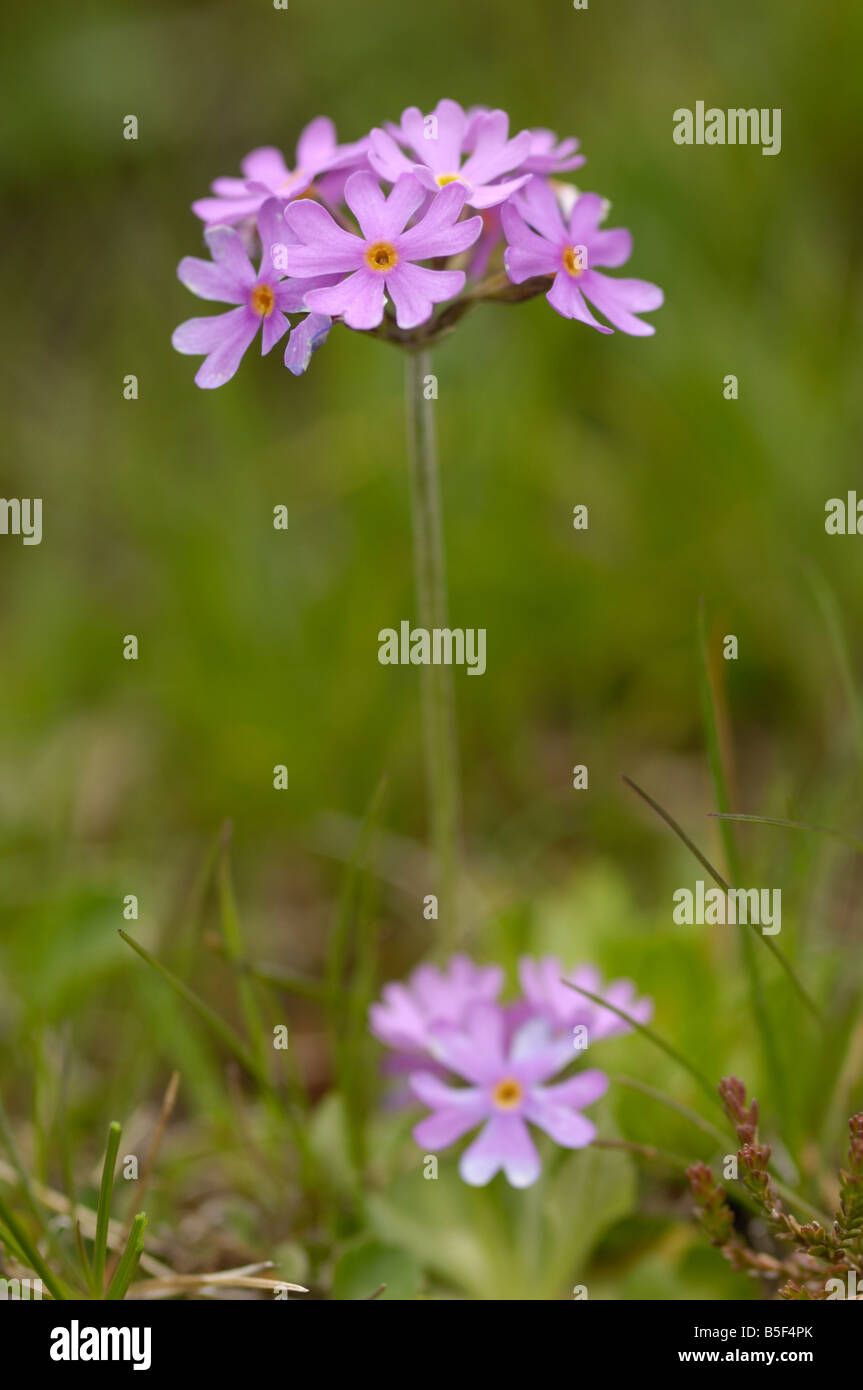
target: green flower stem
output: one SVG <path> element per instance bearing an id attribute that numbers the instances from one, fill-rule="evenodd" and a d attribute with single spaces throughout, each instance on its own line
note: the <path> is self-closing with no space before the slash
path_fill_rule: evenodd
<path id="1" fill-rule="evenodd" d="M 407 437 L 412 479 L 415 567 L 419 626 L 430 630 L 447 627 L 447 596 L 437 453 L 432 401 L 424 395 L 424 381 L 432 372 L 428 347 L 406 352 Z M 422 667 L 422 699 L 430 825 L 437 870 L 435 890 L 438 900 L 442 950 L 452 950 L 457 934 L 456 908 L 459 826 L 459 789 L 453 672 L 451 666 L 430 664 Z"/>

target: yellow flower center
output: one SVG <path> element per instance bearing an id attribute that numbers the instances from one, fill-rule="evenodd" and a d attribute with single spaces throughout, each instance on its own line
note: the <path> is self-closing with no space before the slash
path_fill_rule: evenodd
<path id="1" fill-rule="evenodd" d="M 259 284 L 253 288 L 250 298 L 250 306 L 254 312 L 263 317 L 268 317 L 272 312 L 275 306 L 275 297 L 273 289 L 267 284 Z"/>
<path id="2" fill-rule="evenodd" d="M 523 1097 L 523 1089 L 519 1081 L 513 1078 L 507 1078 L 497 1083 L 492 1092 L 492 1099 L 495 1106 L 500 1110 L 507 1111 L 517 1108 Z"/>
<path id="3" fill-rule="evenodd" d="M 567 273 L 574 278 L 581 276 L 587 267 L 584 247 L 567 246 L 563 253 L 563 266 Z"/>
<path id="4" fill-rule="evenodd" d="M 461 181 L 461 176 L 457 173 L 436 174 L 436 181 L 439 187 L 443 187 L 453 182 Z"/>
<path id="5" fill-rule="evenodd" d="M 394 246 L 390 243 L 381 241 L 368 246 L 365 253 L 365 260 L 370 269 L 377 272 L 383 273 L 393 269 L 398 261 L 398 254 Z"/>

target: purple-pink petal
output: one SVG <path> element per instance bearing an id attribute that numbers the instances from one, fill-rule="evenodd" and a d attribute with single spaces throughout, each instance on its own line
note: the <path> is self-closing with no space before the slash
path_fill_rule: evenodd
<path id="1" fill-rule="evenodd" d="M 437 123 L 436 137 L 427 137 L 424 121 L 418 128 L 414 112 L 416 108 L 411 109 L 410 126 L 414 150 L 423 162 L 441 173 L 456 172 L 459 168 L 468 122 L 466 115 L 460 104 L 445 97 L 439 101 L 434 113 Z M 427 148 L 432 153 L 430 158 L 423 158 L 423 151 Z"/>
<path id="2" fill-rule="evenodd" d="M 532 177 L 516 200 L 516 205 L 528 223 L 544 238 L 556 245 L 565 245 L 569 239 L 566 226 L 556 195 L 546 180 L 538 177 Z"/>
<path id="3" fill-rule="evenodd" d="M 286 225 L 300 240 L 301 245 L 287 245 L 285 252 L 285 266 L 290 275 L 305 278 L 317 275 L 358 269 L 363 262 L 363 244 L 361 239 L 339 227 L 328 211 L 318 204 L 309 200 L 291 203 L 284 211 Z"/>
<path id="4" fill-rule="evenodd" d="M 362 331 L 374 328 L 382 321 L 384 310 L 384 276 L 363 268 L 357 270 L 334 286 L 311 291 L 306 297 L 308 309 L 334 317 L 341 316 L 349 327 Z"/>
<path id="5" fill-rule="evenodd" d="M 521 175 L 514 179 L 497 183 L 491 183 L 481 186 L 472 185 L 472 190 L 469 195 L 468 202 L 478 210 L 486 210 L 504 204 L 516 191 L 520 189 L 529 181 L 530 175 Z"/>
<path id="6" fill-rule="evenodd" d="M 631 234 L 626 228 L 595 231 L 590 238 L 588 248 L 588 267 L 605 266 L 603 267 L 617 267 L 624 264 L 631 256 L 633 243 Z"/>
<path id="7" fill-rule="evenodd" d="M 634 336 L 651 336 L 656 328 L 634 316 L 638 313 L 652 310 L 661 306 L 664 299 L 662 291 L 656 286 L 648 282 L 636 279 L 610 277 L 591 271 L 583 275 L 585 297 L 619 330 Z"/>
<path id="8" fill-rule="evenodd" d="M 552 274 L 556 271 L 559 259 L 555 249 L 539 239 L 542 248 L 534 251 L 520 247 L 508 246 L 504 253 L 504 264 L 509 279 L 517 285 L 535 277 Z"/>
<path id="9" fill-rule="evenodd" d="M 261 203 L 261 194 L 253 194 L 244 198 L 230 199 L 207 197 L 196 200 L 192 205 L 193 212 L 208 225 L 223 224 L 233 225 L 254 214 Z"/>
<path id="10" fill-rule="evenodd" d="M 596 1129 L 593 1123 L 577 1110 L 554 1104 L 538 1091 L 533 1093 L 525 1106 L 524 1113 L 526 1118 L 543 1130 L 560 1146 L 570 1148 L 585 1147 L 596 1137 Z"/>
<path id="11" fill-rule="evenodd" d="M 172 345 L 178 352 L 188 355 L 205 355 L 211 352 L 230 335 L 239 314 L 245 318 L 248 311 L 245 307 L 221 314 L 194 318 L 186 321 L 176 328 L 172 335 Z"/>
<path id="12" fill-rule="evenodd" d="M 482 1085 L 491 1084 L 500 1077 L 502 1058 L 500 1047 L 485 1048 L 478 1044 L 476 1036 L 466 1029 L 445 1023 L 435 1023 L 428 1029 L 428 1046 L 432 1057 L 457 1075 L 472 1083 Z"/>
<path id="13" fill-rule="evenodd" d="M 372 167 L 381 177 L 390 182 L 395 182 L 401 174 L 411 172 L 414 162 L 401 150 L 392 136 L 381 129 L 375 127 L 370 134 L 369 141 L 368 159 Z"/>
<path id="14" fill-rule="evenodd" d="M 475 1127 L 486 1117 L 486 1108 L 483 1100 L 480 1098 L 467 1105 L 434 1111 L 422 1120 L 414 1127 L 413 1136 L 419 1146 L 433 1151 L 447 1147 Z"/>
<path id="15" fill-rule="evenodd" d="M 259 277 L 275 276 L 273 261 L 274 247 L 283 247 L 292 235 L 285 222 L 284 215 L 284 199 L 268 198 L 260 207 L 257 217 L 257 225 L 262 251 L 259 273 Z"/>
<path id="16" fill-rule="evenodd" d="M 589 192 L 581 194 L 576 200 L 570 214 L 568 230 L 570 241 L 574 243 L 589 243 L 596 234 L 603 214 L 603 200 L 598 193 Z"/>
<path id="17" fill-rule="evenodd" d="M 409 253 L 412 259 L 420 259 L 457 254 L 466 249 L 475 242 L 482 230 L 482 221 L 480 217 L 469 218 L 462 222 L 457 221 L 466 200 L 467 189 L 459 183 L 455 182 L 446 186 L 434 196 L 426 212 L 417 224 L 401 235 L 399 242 L 399 249 Z"/>
<path id="18" fill-rule="evenodd" d="M 483 1091 L 475 1087 L 455 1087 L 447 1084 L 435 1073 L 425 1070 L 412 1072 L 409 1082 L 412 1091 L 421 1101 L 432 1109 L 460 1108 L 471 1105 L 478 1101 L 487 1107 L 487 1103 Z"/>
<path id="19" fill-rule="evenodd" d="M 299 376 L 307 370 L 312 355 L 326 341 L 332 322 L 329 317 L 321 314 L 310 313 L 293 328 L 286 346 L 284 358 L 285 366 L 295 375 Z"/>
<path id="20" fill-rule="evenodd" d="M 206 242 L 214 262 L 222 269 L 226 276 L 231 278 L 238 287 L 251 288 L 257 278 L 238 231 L 226 226 L 215 226 L 207 229 L 204 234 Z"/>
<path id="21" fill-rule="evenodd" d="M 262 327 L 262 355 L 268 354 L 275 345 L 284 335 L 290 327 L 289 320 L 278 308 L 274 308 L 271 313 L 263 318 Z"/>
<path id="22" fill-rule="evenodd" d="M 524 1121 L 517 1115 L 507 1115 L 496 1113 L 491 1116 L 477 1138 L 462 1155 L 458 1169 L 464 1181 L 473 1186 L 485 1186 L 502 1167 L 511 1186 L 519 1188 L 530 1186 L 540 1176 L 540 1163 L 539 1156 Z"/>
<path id="23" fill-rule="evenodd" d="M 332 120 L 324 115 L 312 120 L 301 133 L 296 148 L 296 167 L 308 170 L 322 168 L 332 155 L 336 145 L 336 131 Z"/>
<path id="24" fill-rule="evenodd" d="M 561 269 L 557 275 L 546 297 L 551 306 L 565 318 L 578 320 L 594 328 L 605 335 L 613 331 L 597 321 L 588 308 L 579 285 L 587 289 L 587 272 L 576 280 Z"/>
<path id="25" fill-rule="evenodd" d="M 287 179 L 290 173 L 282 152 L 276 147 L 266 146 L 254 149 L 242 159 L 240 167 L 246 180 L 261 183 L 270 189 Z"/>
<path id="26" fill-rule="evenodd" d="M 222 266 L 194 257 L 186 257 L 181 260 L 177 270 L 179 280 L 200 298 L 226 303 L 240 304 L 246 302 L 247 290 Z"/>
<path id="27" fill-rule="evenodd" d="M 176 330 L 172 342 L 179 351 L 189 353 L 206 352 L 207 356 L 196 374 L 195 381 L 200 388 L 211 389 L 221 386 L 233 377 L 245 352 L 257 332 L 260 319 L 245 306 L 232 310 L 213 321 L 214 326 L 208 330 L 201 328 L 205 320 L 190 321 Z"/>
<path id="28" fill-rule="evenodd" d="M 391 239 L 401 232 L 409 218 L 423 202 L 424 194 L 416 179 L 409 175 L 402 175 L 396 182 L 388 198 L 384 197 L 375 174 L 370 171 L 360 171 L 351 175 L 345 185 L 345 200 L 359 223 L 364 238 L 368 241 L 384 238 Z"/>
<path id="29" fill-rule="evenodd" d="M 580 1109 L 595 1102 L 607 1092 L 609 1083 L 607 1075 L 599 1069 L 591 1068 L 579 1072 L 565 1080 L 551 1085 L 537 1088 L 534 1093 L 540 1095 L 556 1107 L 567 1107 Z"/>
<path id="30" fill-rule="evenodd" d="M 434 304 L 447 300 L 460 293 L 465 283 L 465 273 L 460 271 L 439 271 L 406 262 L 397 266 L 386 278 L 386 288 L 392 299 L 395 308 L 397 325 L 403 329 L 411 329 L 427 321 L 433 311 Z"/>

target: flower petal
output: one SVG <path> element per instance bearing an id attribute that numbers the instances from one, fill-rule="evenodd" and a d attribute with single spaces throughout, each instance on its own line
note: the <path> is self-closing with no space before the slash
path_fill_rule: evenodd
<path id="1" fill-rule="evenodd" d="M 372 240 L 382 236 L 381 223 L 383 219 L 386 201 L 375 174 L 371 171 L 363 170 L 352 174 L 346 182 L 344 192 L 345 201 L 359 224 L 363 237 L 367 240 Z"/>
<path id="2" fill-rule="evenodd" d="M 243 355 L 257 333 L 260 319 L 246 307 L 240 307 L 218 317 L 220 327 L 217 337 L 207 336 L 202 329 L 197 339 L 191 329 L 194 320 L 180 327 L 175 333 L 173 341 L 178 350 L 185 352 L 209 351 L 195 378 L 196 385 L 205 389 L 213 389 L 226 383 L 236 372 Z M 204 341 L 208 341 L 209 349 L 202 347 Z M 192 341 L 197 341 L 198 347 L 191 347 Z M 206 321 L 198 320 L 199 325 Z"/>
<path id="3" fill-rule="evenodd" d="M 386 276 L 386 287 L 395 307 L 397 325 L 403 329 L 411 329 L 427 321 L 432 315 L 434 304 L 450 299 L 460 293 L 465 283 L 465 274 L 461 271 L 439 271 L 404 262 Z"/>
<path id="4" fill-rule="evenodd" d="M 439 1110 L 428 1116 L 414 1127 L 413 1136 L 416 1142 L 421 1148 L 435 1150 L 447 1147 L 479 1124 L 487 1113 L 487 1107 L 481 1098 L 469 1106 Z"/>
<path id="5" fill-rule="evenodd" d="M 245 301 L 247 293 L 246 287 L 238 282 L 224 267 L 195 257 L 186 257 L 181 260 L 177 270 L 178 279 L 196 295 L 204 299 L 226 303 L 239 304 Z"/>
<path id="6" fill-rule="evenodd" d="M 504 265 L 509 279 L 516 285 L 539 276 L 547 276 L 554 273 L 558 265 L 558 256 L 549 243 L 541 242 L 544 250 L 540 252 L 528 251 L 520 247 L 508 246 L 504 253 Z"/>
<path id="7" fill-rule="evenodd" d="M 268 354 L 275 345 L 290 328 L 289 320 L 278 308 L 274 308 L 272 312 L 263 319 L 262 330 L 262 355 Z"/>
<path id="8" fill-rule="evenodd" d="M 573 242 L 584 242 L 595 236 L 602 216 L 604 204 L 601 196 L 593 192 L 580 194 L 576 200 L 569 218 L 569 236 Z"/>
<path id="9" fill-rule="evenodd" d="M 336 131 L 332 120 L 324 115 L 312 120 L 301 133 L 296 148 L 296 163 L 298 167 L 308 171 L 316 172 L 324 167 L 333 154 L 336 146 Z"/>
<path id="10" fill-rule="evenodd" d="M 448 1085 L 432 1072 L 426 1071 L 415 1071 L 410 1075 L 409 1082 L 412 1091 L 421 1101 L 432 1109 L 470 1108 L 478 1102 L 487 1108 L 487 1101 L 482 1090 L 474 1087 L 455 1087 Z"/>
<path id="11" fill-rule="evenodd" d="M 326 209 L 311 200 L 304 199 L 290 204 L 284 211 L 286 225 L 299 238 L 302 245 L 286 247 L 285 262 L 289 276 L 304 277 L 356 269 L 362 264 L 363 246 L 360 238 L 339 227 Z"/>
<path id="12" fill-rule="evenodd" d="M 482 217 L 473 217 L 460 222 L 457 220 L 467 198 L 467 189 L 457 181 L 446 186 L 433 198 L 427 212 L 416 225 L 402 234 L 398 241 L 399 250 L 409 254 L 412 259 L 421 259 L 458 254 L 473 244 L 482 232 L 483 222 Z"/>
<path id="13" fill-rule="evenodd" d="M 533 177 L 525 187 L 515 202 L 518 209 L 529 224 L 542 236 L 557 246 L 563 245 L 568 239 L 567 229 L 557 197 L 547 181 L 543 178 Z"/>
<path id="14" fill-rule="evenodd" d="M 551 1086 L 535 1088 L 533 1094 L 538 1095 L 556 1108 L 567 1107 L 579 1109 L 593 1103 L 606 1093 L 609 1083 L 608 1076 L 598 1069 L 586 1069 L 561 1082 Z"/>
<path id="15" fill-rule="evenodd" d="M 547 1133 L 557 1144 L 567 1148 L 576 1148 L 585 1147 L 593 1141 L 597 1133 L 595 1125 L 577 1110 L 555 1105 L 542 1097 L 539 1092 L 535 1092 L 524 1108 L 525 1117 Z"/>
<path id="16" fill-rule="evenodd" d="M 266 193 L 252 193 L 246 197 L 234 199 L 211 197 L 205 197 L 192 203 L 192 211 L 209 226 L 220 225 L 233 225 L 255 214 Z"/>
<path id="17" fill-rule="evenodd" d="M 272 197 L 266 200 L 260 207 L 257 217 L 257 228 L 262 250 L 259 272 L 259 277 L 266 277 L 274 274 L 273 260 L 275 247 L 279 247 L 283 255 L 286 255 L 286 244 L 291 242 L 293 235 L 287 227 L 284 216 L 284 199 Z"/>
<path id="18" fill-rule="evenodd" d="M 478 1137 L 462 1156 L 459 1166 L 460 1174 L 465 1182 L 473 1186 L 485 1186 L 502 1167 L 512 1187 L 521 1188 L 529 1186 L 539 1178 L 541 1168 L 539 1156 L 524 1122 L 519 1116 L 495 1114 L 489 1119 Z"/>
<path id="19" fill-rule="evenodd" d="M 232 310 L 219 315 L 192 318 L 179 326 L 172 335 L 172 345 L 178 352 L 189 355 L 205 355 L 211 352 L 231 335 L 239 313 L 245 316 L 248 311 L 244 308 L 239 310 Z"/>
<path id="20" fill-rule="evenodd" d="M 215 226 L 207 229 L 204 234 L 205 239 L 213 259 L 227 275 L 231 276 L 237 285 L 248 289 L 255 283 L 256 275 L 245 249 L 239 233 L 230 226 Z"/>
<path id="21" fill-rule="evenodd" d="M 479 186 L 472 184 L 468 199 L 469 204 L 478 210 L 484 210 L 501 205 L 528 182 L 530 175 L 524 175 L 512 180 L 500 183 L 491 183 Z"/>
<path id="22" fill-rule="evenodd" d="M 636 279 L 610 277 L 594 271 L 589 271 L 582 277 L 584 294 L 597 309 L 619 330 L 634 336 L 651 336 L 655 331 L 655 327 L 635 317 L 636 313 L 652 310 L 661 306 L 664 299 L 663 293 L 659 287 L 651 283 Z"/>
<path id="23" fill-rule="evenodd" d="M 446 98 L 440 100 L 433 114 L 437 126 L 422 121 L 422 135 L 420 139 L 415 138 L 413 144 L 419 160 L 437 172 L 446 173 L 456 173 L 460 167 L 464 141 L 468 126 L 468 119 L 461 105 L 453 100 Z M 415 137 L 419 134 L 415 122 L 412 127 Z"/>
<path id="24" fill-rule="evenodd" d="M 585 272 L 577 281 L 564 271 L 559 271 L 546 297 L 553 308 L 565 318 L 580 320 L 604 334 L 609 334 L 612 330 L 597 321 L 586 306 L 579 284 L 586 292 L 588 284 L 592 282 L 591 272 Z"/>
<path id="25" fill-rule="evenodd" d="M 504 1063 L 504 1049 L 506 1017 L 501 1009 L 492 1004 L 478 1003 L 468 1008 L 466 1021 L 463 1026 L 441 1023 L 431 1024 L 428 1030 L 428 1048 L 433 1058 L 464 1079 L 475 1084 L 490 1084 L 499 1079 Z"/>
<path id="26" fill-rule="evenodd" d="M 284 362 L 286 367 L 295 375 L 300 375 L 307 370 L 311 357 L 326 340 L 333 322 L 329 316 L 318 313 L 309 313 L 292 331 L 285 350 Z"/>
<path id="27" fill-rule="evenodd" d="M 401 174 L 412 171 L 413 163 L 398 146 L 392 136 L 378 128 L 371 130 L 369 141 L 368 159 L 372 167 L 381 177 L 390 182 L 395 182 Z"/>
<path id="28" fill-rule="evenodd" d="M 599 231 L 591 236 L 588 245 L 588 260 L 590 266 L 618 267 L 626 262 L 632 254 L 632 235 L 628 230 L 621 228 Z"/>
<path id="29" fill-rule="evenodd" d="M 271 189 L 286 179 L 289 173 L 283 154 L 278 148 L 270 146 L 255 148 L 241 161 L 241 168 L 245 179 L 260 183 Z"/>
<path id="30" fill-rule="evenodd" d="M 375 327 L 382 321 L 384 310 L 384 277 L 364 269 L 359 269 L 332 287 L 313 290 L 306 297 L 307 308 L 334 317 L 341 316 L 349 327 L 359 330 L 368 330 Z"/>

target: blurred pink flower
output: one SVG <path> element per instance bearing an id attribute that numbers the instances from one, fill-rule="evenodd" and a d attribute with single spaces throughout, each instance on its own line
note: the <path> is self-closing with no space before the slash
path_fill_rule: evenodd
<path id="1" fill-rule="evenodd" d="M 615 1013 L 598 1005 L 561 982 L 564 978 L 602 998 L 631 1016 L 636 1022 L 646 1024 L 653 1015 L 653 1001 L 647 997 L 638 997 L 635 985 L 627 979 L 617 979 L 604 988 L 598 971 L 590 965 L 583 965 L 567 973 L 555 957 L 546 957 L 539 961 L 523 957 L 519 963 L 519 978 L 525 998 L 535 1012 L 556 1029 L 569 1030 L 579 1024 L 587 1026 L 589 1043 L 629 1032 L 631 1027 Z"/>
<path id="2" fill-rule="evenodd" d="M 433 1054 L 439 1062 L 469 1084 L 452 1088 L 434 1074 L 423 1070 L 411 1076 L 411 1088 L 433 1111 L 414 1128 L 414 1137 L 420 1148 L 433 1151 L 445 1148 L 482 1123 L 482 1131 L 460 1157 L 459 1172 L 466 1184 L 484 1186 L 502 1169 L 512 1187 L 530 1187 L 541 1174 L 540 1159 L 527 1124 L 540 1128 L 562 1147 L 574 1149 L 588 1145 L 596 1136 L 595 1126 L 579 1112 L 607 1090 L 608 1078 L 598 1070 L 585 1070 L 555 1085 L 543 1085 L 573 1058 L 570 1038 L 555 1037 L 546 1021 L 535 1018 L 522 1025 L 508 1041 L 505 1012 L 493 1003 L 472 1006 L 462 1027 L 439 1023 L 431 1028 Z"/>

